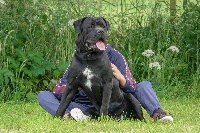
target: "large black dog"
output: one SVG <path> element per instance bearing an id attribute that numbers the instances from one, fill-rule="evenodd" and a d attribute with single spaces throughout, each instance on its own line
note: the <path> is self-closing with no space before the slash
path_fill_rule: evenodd
<path id="1" fill-rule="evenodd" d="M 111 67 L 111 64 L 105 51 L 107 35 L 109 28 L 109 24 L 104 18 L 100 17 L 86 17 L 81 19 L 74 22 L 74 27 L 77 33 L 78 33 L 78 37 L 76 41 L 76 51 L 69 68 L 68 69 L 68 75 L 67 77 L 68 85 L 63 94 L 61 100 L 60 105 L 54 117 L 62 117 L 66 109 L 70 103 L 73 99 L 78 88 L 82 88 L 94 106 L 98 115 L 102 116 L 108 115 L 112 117 L 116 117 L 120 116 L 124 111 L 127 117 L 136 118 L 140 120 L 144 120 L 142 110 L 140 104 L 133 95 L 128 93 L 124 93 L 119 87 L 119 82 L 114 78 Z"/>

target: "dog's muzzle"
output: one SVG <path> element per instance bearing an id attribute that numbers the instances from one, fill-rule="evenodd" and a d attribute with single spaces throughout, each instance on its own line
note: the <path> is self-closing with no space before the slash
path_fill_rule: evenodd
<path id="1" fill-rule="evenodd" d="M 104 34 L 104 30 L 102 29 L 98 29 L 97 32 L 97 34 L 101 35 Z"/>
<path id="2" fill-rule="evenodd" d="M 99 51 L 105 50 L 106 46 L 106 36 L 107 36 L 104 29 L 103 28 L 100 28 L 96 29 L 88 34 L 85 45 L 89 51 L 97 51 L 101 50 Z"/>

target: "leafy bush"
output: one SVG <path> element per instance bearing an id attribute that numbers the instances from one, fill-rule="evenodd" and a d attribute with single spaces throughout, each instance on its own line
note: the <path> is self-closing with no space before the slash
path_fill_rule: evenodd
<path id="1" fill-rule="evenodd" d="M 184 0 L 184 11 L 182 15 L 182 20 L 180 24 L 181 29 L 182 27 L 183 33 L 182 31 L 183 35 L 182 38 L 181 38 L 184 43 L 186 47 L 186 61 L 190 64 L 191 68 L 190 70 L 193 74 L 199 67 L 200 57 L 200 46 L 199 48 L 200 40 L 200 1 L 196 1 L 196 3 L 187 1 L 188 0 Z"/>
<path id="2" fill-rule="evenodd" d="M 199 91 L 199 61 L 199 23 L 200 6 L 198 0 L 195 4 L 191 2 L 184 3 L 183 14 L 179 6 L 177 10 L 177 15 L 172 23 L 169 13 L 168 1 L 157 1 L 155 2 L 143 0 L 139 1 L 137 0 L 121 1 L 116 0 L 108 1 L 81 1 L 77 0 L 61 1 L 49 1 L 43 0 L 39 1 L 11 0 L 5 0 L 4 4 L 0 3 L 0 65 L 0 99 L 4 101 L 12 99 L 19 100 L 23 99 L 28 100 L 34 99 L 36 93 L 41 90 L 51 90 L 63 73 L 68 65 L 74 52 L 75 41 L 76 35 L 72 26 L 72 22 L 76 19 L 87 16 L 103 16 L 110 22 L 111 28 L 110 33 L 108 38 L 108 42 L 125 56 L 135 79 L 139 82 L 145 79 L 152 81 L 158 94 L 170 97 L 184 96 L 191 96 L 198 97 Z M 150 58 L 144 57 L 141 53 L 148 49 L 152 50 L 155 54 Z M 179 49 L 179 53 L 173 53 L 167 50 L 170 46 L 175 46 Z M 158 62 L 162 69 L 150 69 L 149 65 L 155 66 L 154 62 Z M 171 90 L 174 86 L 178 86 L 175 90 Z M 88 4 L 94 8 L 88 9 Z"/>
<path id="3" fill-rule="evenodd" d="M 66 27 L 63 25 L 61 26 L 59 21 L 52 20 L 51 21 L 47 15 L 50 11 L 42 5 L 40 5 L 36 8 L 32 6 L 33 2 L 13 1 L 6 1 L 6 5 L 2 5 L 1 12 L 1 18 L 0 23 L 1 27 L 0 36 L 0 56 L 3 58 L 0 58 L 1 63 L 0 66 L 2 75 L 0 77 L 1 91 L 1 99 L 4 101 L 15 98 L 17 100 L 25 99 L 29 96 L 31 96 L 30 93 L 34 93 L 38 92 L 42 88 L 51 89 L 57 82 L 57 78 L 61 76 L 68 65 L 68 61 L 71 57 L 71 53 L 75 50 L 65 45 L 69 42 L 69 46 L 74 45 L 70 40 L 65 39 L 68 33 L 72 31 L 72 27 L 70 25 L 66 24 L 67 29 L 63 29 Z M 70 37 L 74 36 L 70 33 Z M 54 14 L 56 17 L 57 15 L 55 12 Z M 42 12 L 43 9 L 47 10 Z"/>

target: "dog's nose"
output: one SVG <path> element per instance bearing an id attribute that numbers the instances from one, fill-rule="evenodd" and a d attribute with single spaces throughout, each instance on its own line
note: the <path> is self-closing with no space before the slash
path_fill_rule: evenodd
<path id="1" fill-rule="evenodd" d="M 98 29 L 97 32 L 97 34 L 104 34 L 104 30 L 102 29 Z"/>

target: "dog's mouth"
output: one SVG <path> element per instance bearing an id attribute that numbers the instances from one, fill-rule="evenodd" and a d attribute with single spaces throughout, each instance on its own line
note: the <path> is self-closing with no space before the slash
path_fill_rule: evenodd
<path id="1" fill-rule="evenodd" d="M 94 51 L 98 50 L 101 50 L 102 51 L 106 49 L 106 46 L 103 39 L 99 39 L 97 42 L 93 43 L 91 41 L 87 41 L 86 46 L 87 44 L 88 49 L 93 51 L 96 50 Z"/>
<path id="2" fill-rule="evenodd" d="M 101 40 L 100 40 L 97 42 L 96 43 L 97 48 L 101 50 L 105 50 L 106 47 L 103 41 Z"/>

